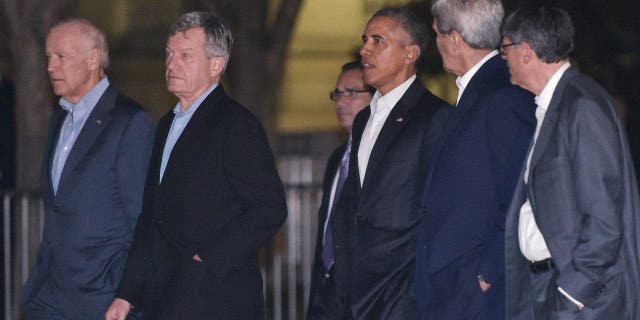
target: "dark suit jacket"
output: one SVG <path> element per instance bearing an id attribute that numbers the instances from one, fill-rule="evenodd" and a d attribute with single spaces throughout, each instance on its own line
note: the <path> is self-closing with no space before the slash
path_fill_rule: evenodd
<path id="1" fill-rule="evenodd" d="M 23 303 L 28 304 L 35 295 L 56 308 L 58 313 L 66 319 L 102 319 L 114 296 L 117 285 L 122 273 L 127 253 L 132 241 L 134 228 L 141 209 L 143 188 L 153 139 L 154 123 L 148 114 L 135 102 L 119 94 L 111 85 L 104 93 L 87 119 L 67 159 L 59 182 L 57 195 L 54 194 L 51 176 L 51 168 L 60 129 L 67 112 L 59 108 L 51 118 L 48 141 L 43 164 L 42 181 L 45 222 L 37 263 L 23 289 Z"/>
<path id="2" fill-rule="evenodd" d="M 518 219 L 521 206 L 528 196 L 537 223 L 557 268 L 557 279 L 551 285 L 561 287 L 570 295 L 585 305 L 585 309 L 581 312 L 580 319 L 640 319 L 640 245 L 638 235 L 640 231 L 640 204 L 633 166 L 624 129 L 614 107 L 614 102 L 601 86 L 572 67 L 564 73 L 555 90 L 541 127 L 531 160 L 527 186 L 521 176 L 507 217 L 506 242 L 506 273 L 507 319 L 531 319 L 529 294 L 531 285 L 528 263 L 520 252 L 518 241 Z M 560 316 L 555 302 L 565 297 L 555 288 L 548 288 L 549 311 L 558 319 L 576 319 L 576 313 L 565 317 Z"/>
<path id="3" fill-rule="evenodd" d="M 530 93 L 510 84 L 509 73 L 505 62 L 498 56 L 494 56 L 482 65 L 467 86 L 445 128 L 440 146 L 435 150 L 436 161 L 422 163 L 430 166 L 423 178 L 423 220 L 419 229 L 416 274 L 416 290 L 422 318 L 433 319 L 504 319 L 504 313 L 504 247 L 504 234 L 505 212 L 510 202 L 520 168 L 535 127 L 535 109 L 534 98 Z M 480 273 L 493 286 L 486 294 L 482 294 L 477 277 Z"/>
<path id="4" fill-rule="evenodd" d="M 131 251 L 117 295 L 142 309 L 143 319 L 264 319 L 262 279 L 257 258 L 258 251 L 278 230 L 286 218 L 286 205 L 283 186 L 278 176 L 265 132 L 259 122 L 250 112 L 227 96 L 222 86 L 218 86 L 202 103 L 195 112 L 172 150 L 161 184 L 159 178 L 163 150 L 175 113 L 169 112 L 159 121 L 144 197 L 143 211 L 138 222 Z M 204 262 L 191 259 L 197 253 Z"/>
<path id="5" fill-rule="evenodd" d="M 349 293 L 350 310 L 354 319 L 417 319 L 417 307 L 412 289 L 413 283 L 415 248 L 415 229 L 421 217 L 418 205 L 411 197 L 415 191 L 420 145 L 436 140 L 427 133 L 440 131 L 428 128 L 441 126 L 449 105 L 428 91 L 416 79 L 393 108 L 384 124 L 372 150 L 362 188 L 358 166 L 358 151 L 363 131 L 370 115 L 370 108 L 366 108 L 357 115 L 353 123 L 352 146 L 349 173 L 336 215 L 332 220 L 334 235 L 334 251 L 337 261 L 348 261 L 350 269 L 342 270 L 342 264 L 336 264 L 336 276 L 340 283 L 348 283 L 348 290 L 340 290 L 341 294 Z"/>
<path id="6" fill-rule="evenodd" d="M 330 210 L 329 203 L 334 179 L 337 173 L 343 155 L 346 148 L 346 143 L 334 150 L 328 160 L 323 180 L 323 193 L 321 205 L 318 214 L 318 227 L 314 261 L 311 279 L 311 287 L 307 314 L 306 318 L 316 320 L 322 319 L 331 320 L 339 319 L 337 315 L 346 307 L 339 301 L 339 297 L 336 291 L 335 280 L 326 277 L 328 271 L 324 265 L 322 257 L 323 247 L 323 241 L 325 221 Z M 334 203 L 338 200 L 335 196 Z"/>

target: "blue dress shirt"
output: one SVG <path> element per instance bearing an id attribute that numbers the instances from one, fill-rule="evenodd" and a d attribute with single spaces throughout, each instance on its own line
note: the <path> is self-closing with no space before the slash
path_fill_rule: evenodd
<path id="1" fill-rule="evenodd" d="M 196 99 L 192 105 L 186 110 L 182 112 L 181 104 L 179 101 L 173 110 L 175 115 L 168 135 L 164 146 L 160 171 L 160 182 L 162 182 L 163 175 L 171 153 L 177 141 L 188 124 L 191 118 L 200 105 L 204 100 L 218 85 L 218 83 L 216 83 L 207 91 Z"/>
<path id="2" fill-rule="evenodd" d="M 93 110 L 99 100 L 110 84 L 107 76 L 97 83 L 87 94 L 74 104 L 62 97 L 58 100 L 60 105 L 67 113 L 59 134 L 52 165 L 51 174 L 54 192 L 57 194 L 58 184 L 67 159 L 87 119 Z"/>

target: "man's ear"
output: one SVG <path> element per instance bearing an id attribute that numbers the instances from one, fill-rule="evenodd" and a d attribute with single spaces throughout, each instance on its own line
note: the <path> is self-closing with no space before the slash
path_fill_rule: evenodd
<path id="1" fill-rule="evenodd" d="M 527 42 L 523 42 L 519 45 L 521 46 L 522 54 L 522 58 L 524 63 L 528 63 L 532 61 L 533 58 L 537 56 L 534 51 Z"/>
<path id="2" fill-rule="evenodd" d="M 450 46 L 451 52 L 455 53 L 462 49 L 460 47 L 463 42 L 462 37 L 457 31 L 453 30 L 454 31 L 451 31 L 447 38 L 448 38 L 448 45 Z"/>
<path id="3" fill-rule="evenodd" d="M 101 53 L 99 49 L 95 48 L 89 50 L 87 57 L 87 62 L 90 70 L 95 70 L 96 68 L 100 68 L 101 62 Z"/>
<path id="4" fill-rule="evenodd" d="M 406 63 L 409 64 L 415 63 L 418 59 L 420 57 L 421 51 L 419 46 L 415 44 L 414 44 L 407 46 L 406 54 L 404 58 Z"/>
<path id="5" fill-rule="evenodd" d="M 214 56 L 216 57 L 211 58 L 210 69 L 210 76 L 213 78 L 219 77 L 223 71 L 226 63 L 226 59 L 224 57 L 218 56 Z"/>

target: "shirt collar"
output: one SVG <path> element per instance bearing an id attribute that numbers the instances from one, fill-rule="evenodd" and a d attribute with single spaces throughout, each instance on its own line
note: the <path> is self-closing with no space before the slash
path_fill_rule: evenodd
<path id="1" fill-rule="evenodd" d="M 73 116 L 76 117 L 83 114 L 88 114 L 95 106 L 110 84 L 107 76 L 106 76 L 100 81 L 75 104 L 62 97 L 59 100 L 59 104 L 62 108 Z"/>
<path id="2" fill-rule="evenodd" d="M 459 90 L 458 100 L 459 100 L 463 92 L 475 74 L 488 60 L 492 58 L 498 54 L 497 50 L 492 50 L 494 51 L 489 52 L 486 56 L 477 63 L 462 76 L 457 78 L 455 82 Z"/>
<path id="3" fill-rule="evenodd" d="M 570 67 L 570 63 L 567 62 L 561 66 L 554 74 L 547 83 L 541 92 L 540 95 L 535 97 L 535 102 L 537 106 L 542 108 L 546 110 L 548 107 L 552 98 L 554 92 L 562 76 L 566 70 Z"/>
<path id="4" fill-rule="evenodd" d="M 378 89 L 375 93 L 371 101 L 370 105 L 371 111 L 371 115 L 388 110 L 392 109 L 397 103 L 408 89 L 413 82 L 416 78 L 415 74 L 398 86 L 393 89 L 383 96 Z"/>
<path id="5" fill-rule="evenodd" d="M 179 101 L 175 107 L 174 107 L 173 111 L 176 117 L 182 117 L 184 116 L 193 114 L 208 95 L 217 87 L 219 83 L 214 83 L 207 91 L 197 98 L 191 106 L 186 110 L 182 111 L 181 104 Z"/>

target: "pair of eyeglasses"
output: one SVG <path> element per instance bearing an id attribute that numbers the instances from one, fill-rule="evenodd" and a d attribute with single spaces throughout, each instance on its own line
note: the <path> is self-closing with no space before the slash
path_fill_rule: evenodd
<path id="1" fill-rule="evenodd" d="M 506 54 L 506 48 L 511 46 L 515 46 L 521 44 L 518 42 L 514 42 L 516 43 L 503 44 L 499 45 L 497 49 L 499 53 L 501 56 L 505 56 Z"/>
<path id="2" fill-rule="evenodd" d="M 348 90 L 343 91 L 336 89 L 330 92 L 329 93 L 329 97 L 332 101 L 336 101 L 340 99 L 341 97 L 345 97 L 349 99 L 353 99 L 360 93 L 373 93 L 373 89 L 365 90 L 352 90 L 346 89 Z"/>

